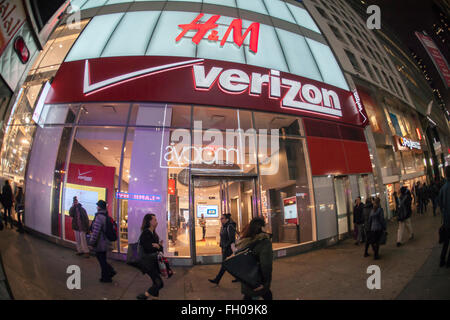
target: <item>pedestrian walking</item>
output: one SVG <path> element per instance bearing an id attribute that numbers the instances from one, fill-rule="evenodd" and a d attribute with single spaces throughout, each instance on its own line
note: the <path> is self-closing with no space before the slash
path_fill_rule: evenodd
<path id="1" fill-rule="evenodd" d="M 445 173 L 447 181 L 441 189 L 439 193 L 438 200 L 441 212 L 442 220 L 442 225 L 440 230 L 441 236 L 440 234 L 441 241 L 443 245 L 440 257 L 440 267 L 447 266 L 445 267 L 450 268 L 450 251 L 448 255 L 447 262 L 445 261 L 447 253 L 449 247 L 450 237 L 450 166 L 446 166 Z"/>
<path id="2" fill-rule="evenodd" d="M 273 296 L 270 289 L 271 285 L 273 264 L 273 251 L 272 247 L 271 236 L 263 231 L 266 222 L 260 217 L 255 217 L 251 221 L 242 232 L 241 238 L 237 244 L 237 251 L 243 250 L 251 246 L 254 247 L 252 251 L 259 261 L 262 283 L 258 288 L 253 289 L 244 283 L 241 283 L 241 291 L 244 296 L 243 300 L 255 300 L 261 297 L 265 300 L 272 300 Z"/>
<path id="3" fill-rule="evenodd" d="M 430 193 L 433 209 L 433 216 L 436 216 L 436 210 L 438 207 L 438 203 L 439 189 L 439 183 L 437 180 L 433 182 L 430 188 Z"/>
<path id="4" fill-rule="evenodd" d="M 369 217 L 371 212 L 373 208 L 373 201 L 372 197 L 368 197 L 365 204 L 363 211 L 363 215 L 364 227 L 363 229 L 364 235 L 363 234 L 364 239 L 364 243 L 365 241 L 367 246 L 367 236 L 370 230 L 369 229 Z"/>
<path id="5" fill-rule="evenodd" d="M 222 250 L 222 262 L 228 257 L 232 255 L 235 250 L 236 230 L 236 224 L 231 218 L 231 214 L 226 213 L 222 215 L 220 219 L 222 224 L 220 232 L 220 246 Z M 225 268 L 221 265 L 220 271 L 214 279 L 208 279 L 211 283 L 218 284 L 222 277 L 225 272 Z M 234 279 L 233 282 L 237 282 L 239 280 Z"/>
<path id="6" fill-rule="evenodd" d="M 376 260 L 380 259 L 379 250 L 382 233 L 386 230 L 386 222 L 384 218 L 384 212 L 380 204 L 380 200 L 378 197 L 373 200 L 373 208 L 370 214 L 368 221 L 368 230 L 369 230 L 366 243 L 364 257 L 369 257 L 368 249 L 370 243 L 374 252 L 374 259 Z"/>
<path id="7" fill-rule="evenodd" d="M 107 252 L 110 248 L 110 243 L 105 234 L 106 232 L 106 221 L 108 218 L 108 213 L 106 209 L 106 201 L 100 200 L 96 203 L 97 207 L 97 212 L 91 226 L 91 234 L 89 244 L 93 248 L 96 253 L 97 258 L 101 268 L 101 277 L 99 281 L 105 283 L 111 283 L 114 276 L 116 272 L 111 265 L 107 263 Z"/>
<path id="8" fill-rule="evenodd" d="M 202 229 L 202 241 L 206 241 L 205 237 L 206 233 L 206 219 L 204 218 L 204 214 L 201 214 L 201 218 L 199 220 L 199 224 Z"/>
<path id="9" fill-rule="evenodd" d="M 394 216 L 397 216 L 398 215 L 399 205 L 399 198 L 397 193 L 396 190 L 393 194 L 393 196 L 395 203 Z"/>
<path id="10" fill-rule="evenodd" d="M 72 219 L 72 230 L 74 231 L 76 240 L 77 255 L 83 255 L 87 258 L 89 258 L 89 249 L 87 244 L 86 235 L 89 230 L 89 218 L 86 211 L 78 201 L 77 197 L 73 197 L 73 204 L 69 211 L 69 214 Z"/>
<path id="11" fill-rule="evenodd" d="M 363 217 L 364 205 L 361 201 L 361 197 L 357 197 L 355 201 L 355 204 L 353 212 L 353 223 L 354 223 L 357 234 L 357 238 L 355 244 L 356 245 L 358 245 L 363 242 L 364 216 Z"/>
<path id="12" fill-rule="evenodd" d="M 18 223 L 18 227 L 17 232 L 22 233 L 24 232 L 23 227 L 22 217 L 24 210 L 24 196 L 23 189 L 22 187 L 18 187 L 18 189 L 14 198 L 15 198 L 15 211 L 17 215 Z"/>
<path id="13" fill-rule="evenodd" d="M 5 180 L 4 187 L 3 185 L 2 192 L 2 204 L 4 208 L 4 220 L 5 230 L 6 228 L 9 220 L 10 226 L 11 224 L 11 229 L 13 229 L 13 225 L 11 216 L 11 212 L 13 204 L 14 199 L 13 198 L 13 194 L 12 189 L 10 185 L 9 180 Z"/>
<path id="14" fill-rule="evenodd" d="M 402 244 L 402 240 L 404 235 L 405 227 L 409 234 L 409 238 L 410 240 L 414 238 L 411 221 L 412 210 L 411 206 L 412 198 L 409 191 L 405 185 L 400 190 L 401 196 L 400 194 L 400 199 L 399 210 L 397 218 L 398 222 L 397 241 L 397 247 L 400 247 Z"/>
<path id="15" fill-rule="evenodd" d="M 152 280 L 152 286 L 144 293 L 138 295 L 136 299 L 143 300 L 151 299 L 155 300 L 159 298 L 159 291 L 163 288 L 164 284 L 160 274 L 160 271 L 158 263 L 158 253 L 163 251 L 163 243 L 156 232 L 156 228 L 158 224 L 155 214 L 148 213 L 144 216 L 141 228 L 142 232 L 139 239 L 140 251 L 142 249 L 140 267 L 142 272 L 148 275 Z"/>

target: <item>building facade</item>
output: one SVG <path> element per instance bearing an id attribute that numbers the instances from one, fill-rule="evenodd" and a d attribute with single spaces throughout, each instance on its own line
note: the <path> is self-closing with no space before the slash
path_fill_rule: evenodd
<path id="1" fill-rule="evenodd" d="M 73 243 L 74 237 L 68 212 L 76 195 L 93 220 L 98 199 L 107 200 L 109 213 L 120 225 L 120 236 L 113 249 L 119 258 L 126 256 L 129 244 L 137 242 L 143 216 L 149 212 L 156 214 L 159 224 L 157 231 L 164 242 L 166 255 L 179 265 L 219 262 L 221 258 L 219 244 L 220 214 L 230 213 L 240 233 L 254 216 L 265 217 L 277 258 L 333 243 L 348 236 L 353 229 L 352 203 L 356 197 L 382 196 L 388 216 L 391 193 L 400 185 L 426 179 L 428 148 L 418 108 L 401 74 L 379 38 L 367 32 L 350 7 L 340 2 L 261 0 L 134 1 L 120 0 L 75 0 L 51 32 L 16 91 L 2 149 L 2 175 L 25 185 L 25 225 L 30 231 L 67 244 Z M 206 234 L 204 240 L 199 220 L 206 217 Z"/>

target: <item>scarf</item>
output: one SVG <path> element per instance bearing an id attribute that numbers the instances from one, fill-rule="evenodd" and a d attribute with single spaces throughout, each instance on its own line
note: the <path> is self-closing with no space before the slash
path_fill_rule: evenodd
<path id="1" fill-rule="evenodd" d="M 247 247 L 254 242 L 266 239 L 270 239 L 270 235 L 266 233 L 263 232 L 258 234 L 255 237 L 251 238 L 243 238 L 237 242 L 237 249 L 239 250 Z"/>

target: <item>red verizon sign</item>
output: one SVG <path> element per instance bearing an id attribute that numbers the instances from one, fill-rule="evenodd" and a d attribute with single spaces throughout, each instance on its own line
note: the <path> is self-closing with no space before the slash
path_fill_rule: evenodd
<path id="1" fill-rule="evenodd" d="M 428 53 L 436 68 L 440 74 L 447 88 L 450 88 L 450 70 L 446 60 L 434 42 L 433 39 L 421 33 L 415 32 L 416 36 L 417 36 Z"/>
<path id="2" fill-rule="evenodd" d="M 183 31 L 177 36 L 176 41 L 180 41 L 186 34 L 188 32 L 192 30 L 197 30 L 196 34 L 192 39 L 193 42 L 198 45 L 208 32 L 212 30 L 207 39 L 210 41 L 220 41 L 220 45 L 223 46 L 226 42 L 231 32 L 233 32 L 233 40 L 235 44 L 241 47 L 246 37 L 250 32 L 250 43 L 249 47 L 252 52 L 257 53 L 258 49 L 259 30 L 260 24 L 255 22 L 251 24 L 244 34 L 242 34 L 242 19 L 234 19 L 229 26 L 221 40 L 217 30 L 213 30 L 218 27 L 217 21 L 222 16 L 218 15 L 214 15 L 204 23 L 200 23 L 199 20 L 205 15 L 201 12 L 191 23 L 178 25 Z"/>
<path id="3" fill-rule="evenodd" d="M 367 123 L 367 116 L 360 100 L 351 92 L 313 80 L 274 70 L 223 61 L 174 57 L 113 57 L 63 63 L 56 76 L 46 101 L 47 104 L 86 102 L 118 102 L 122 101 L 137 102 L 159 102 L 225 106 L 322 118 L 364 127 Z"/>

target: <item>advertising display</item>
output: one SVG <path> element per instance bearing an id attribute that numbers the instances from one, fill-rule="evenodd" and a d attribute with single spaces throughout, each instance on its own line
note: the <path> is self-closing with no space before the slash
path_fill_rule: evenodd
<path id="1" fill-rule="evenodd" d="M 201 218 L 201 217 L 203 213 L 204 218 L 218 218 L 219 216 L 219 209 L 217 205 L 197 205 L 197 218 Z"/>
<path id="2" fill-rule="evenodd" d="M 2 0 L 0 3 L 0 55 L 2 54 L 8 44 L 20 28 L 26 21 L 26 16 L 21 0 Z"/>
<path id="3" fill-rule="evenodd" d="M 286 222 L 286 223 L 293 224 L 297 224 L 298 222 L 297 201 L 296 197 L 289 197 L 291 198 L 287 198 L 283 199 L 284 211 L 284 218 Z"/>
<path id="4" fill-rule="evenodd" d="M 92 187 L 74 184 L 67 183 L 66 185 L 64 203 L 64 214 L 68 216 L 71 205 L 72 207 L 73 198 L 76 196 L 78 200 L 86 211 L 91 221 L 93 219 L 97 211 L 97 207 L 96 203 L 100 200 L 106 199 L 106 188 Z"/>

